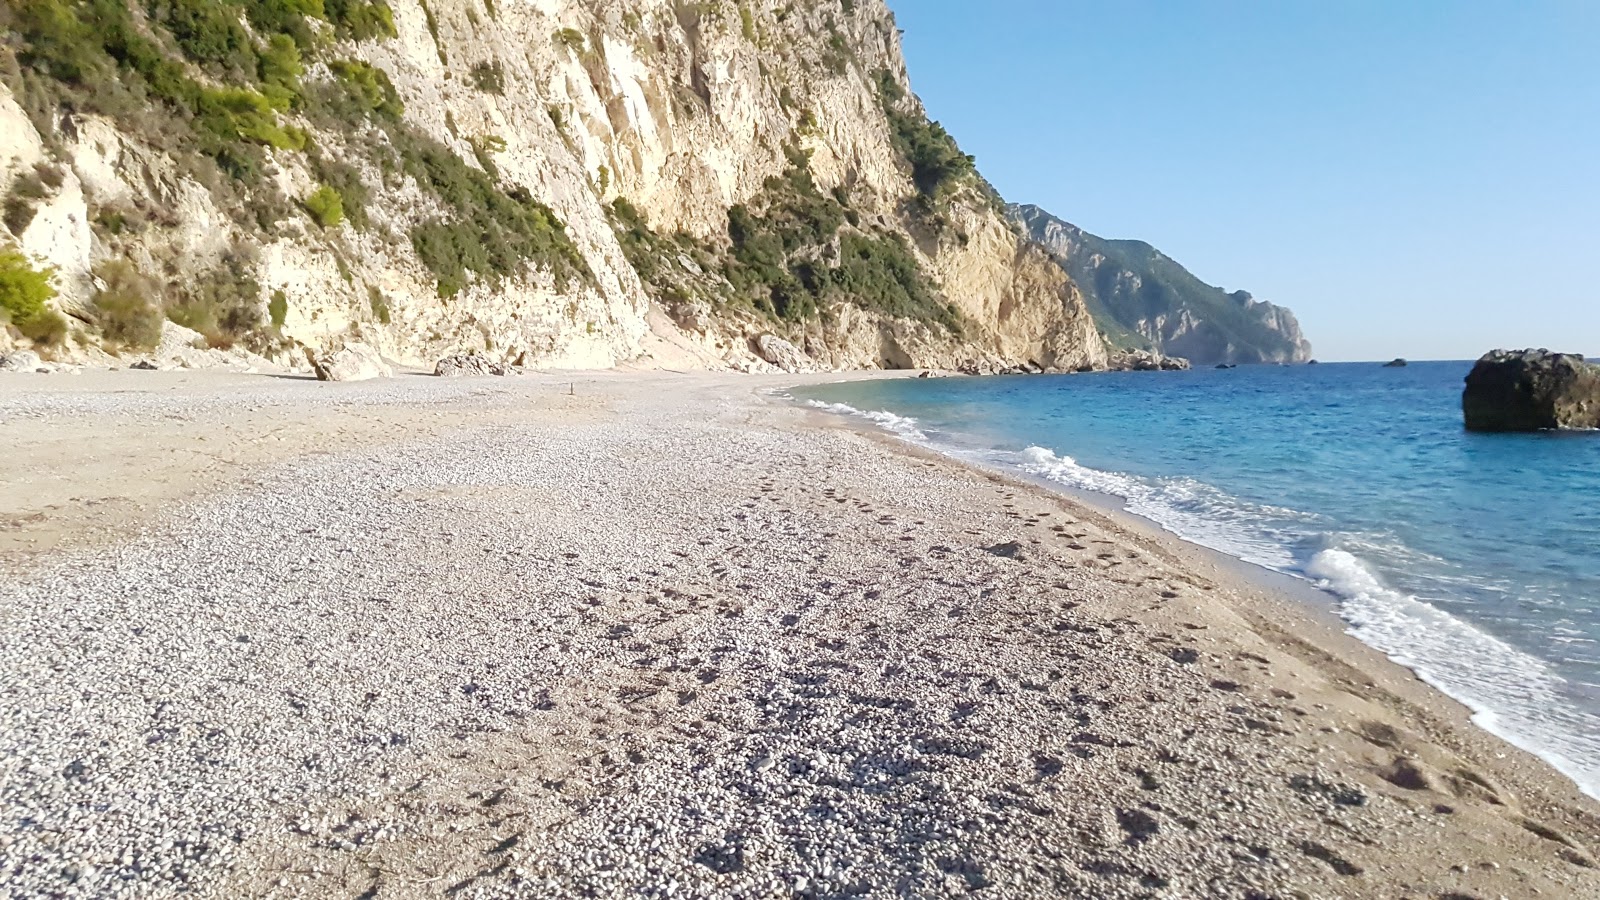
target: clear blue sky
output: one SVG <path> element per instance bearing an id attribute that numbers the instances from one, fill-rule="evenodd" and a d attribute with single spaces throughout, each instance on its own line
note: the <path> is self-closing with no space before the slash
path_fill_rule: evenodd
<path id="1" fill-rule="evenodd" d="M 1322 359 L 1472 358 L 1496 346 L 1537 346 L 1600 355 L 1600 0 L 1533 0 L 1521 3 L 1466 0 L 1173 0 L 889 0 L 903 30 L 914 88 L 1008 200 L 1035 203 L 1103 237 L 1146 239 L 1207 281 L 1293 307 Z"/>

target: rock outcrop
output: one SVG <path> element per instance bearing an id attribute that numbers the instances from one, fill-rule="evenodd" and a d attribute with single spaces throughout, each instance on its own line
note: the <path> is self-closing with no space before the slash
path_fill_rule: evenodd
<path id="1" fill-rule="evenodd" d="M 1495 350 L 1482 357 L 1465 379 L 1462 405 L 1466 429 L 1475 431 L 1514 432 L 1553 429 L 1600 429 L 1600 365 L 1587 362 L 1581 355 L 1529 349 L 1520 351 Z"/>
<path id="2" fill-rule="evenodd" d="M 894 20 L 883 0 L 824 3 L 649 0 L 542 0 L 536 3 L 430 0 L 285 5 L 269 19 L 254 5 L 220 0 L 180 38 L 135 0 L 55 5 L 61 15 L 9 17 L 0 56 L 0 178 L 10 239 L 55 273 L 55 306 L 72 326 L 59 359 L 147 350 L 119 340 L 119 316 L 138 321 L 150 307 L 204 334 L 210 346 L 242 346 L 281 362 L 359 341 L 410 366 L 485 347 L 534 367 L 591 368 L 620 364 L 761 368 L 752 338 L 767 332 L 791 343 L 821 367 L 951 368 L 970 359 L 1068 369 L 1104 367 L 1106 350 L 1082 295 L 1059 266 L 1010 226 L 989 186 L 911 92 Z M 139 54 L 99 41 L 138 34 Z M 198 96 L 228 115 L 195 116 Z"/>
<path id="3" fill-rule="evenodd" d="M 798 348 L 788 341 L 769 333 L 762 333 L 754 341 L 758 355 L 768 363 L 788 373 L 807 372 L 813 368 L 811 360 Z"/>
<path id="4" fill-rule="evenodd" d="M 0 354 L 0 371 L 25 372 L 34 372 L 40 369 L 43 365 L 42 361 L 38 354 L 30 350 L 23 349 Z"/>
<path id="5" fill-rule="evenodd" d="M 318 380 L 340 382 L 363 381 L 377 378 L 392 377 L 393 371 L 383 360 L 375 349 L 363 343 L 351 342 L 330 353 L 318 353 L 307 351 L 308 360 Z"/>
<path id="6" fill-rule="evenodd" d="M 1128 350 L 1111 354 L 1108 363 L 1108 368 L 1113 371 L 1185 371 L 1192 368 L 1192 361 L 1182 358 L 1165 356 L 1149 350 Z"/>
<path id="7" fill-rule="evenodd" d="M 462 377 L 505 376 L 511 373 L 511 368 L 503 364 L 493 361 L 479 353 L 455 355 L 443 358 L 436 363 L 434 374 L 441 377 Z"/>
<path id="8" fill-rule="evenodd" d="M 1172 259 L 1144 242 L 1102 239 L 1031 205 L 1010 206 L 1010 216 L 1063 267 L 1080 289 L 1100 329 L 1113 346 L 1185 358 L 1198 365 L 1253 363 L 1296 363 L 1310 360 L 1312 350 L 1290 310 L 1257 300 L 1245 291 L 1230 292 L 1204 283 Z"/>

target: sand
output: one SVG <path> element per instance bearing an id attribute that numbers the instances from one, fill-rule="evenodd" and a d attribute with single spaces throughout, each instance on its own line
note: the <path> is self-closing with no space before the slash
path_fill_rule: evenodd
<path id="1" fill-rule="evenodd" d="M 195 372 L 0 376 L 0 881 L 11 895 L 406 897 L 708 896 L 1600 897 L 1600 808 L 1546 765 L 1471 726 L 1465 710 L 1347 635 L 1316 605 L 1134 518 L 944 459 L 763 394 L 794 379 L 638 373 L 457 380 L 411 376 L 353 385 Z"/>

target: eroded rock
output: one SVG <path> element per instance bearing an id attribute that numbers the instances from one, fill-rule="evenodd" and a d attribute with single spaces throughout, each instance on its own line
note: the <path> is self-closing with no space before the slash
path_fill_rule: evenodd
<path id="1" fill-rule="evenodd" d="M 770 333 L 764 333 L 755 338 L 755 347 L 760 357 L 767 362 L 787 372 L 794 373 L 808 371 L 811 367 L 811 360 L 795 345 Z"/>
<path id="2" fill-rule="evenodd" d="M 437 362 L 434 375 L 442 377 L 505 376 L 512 372 L 507 366 L 492 361 L 478 353 L 450 355 Z"/>
<path id="3" fill-rule="evenodd" d="M 332 352 L 320 355 L 307 348 L 307 358 L 319 381 L 359 381 L 392 376 L 394 371 L 384 362 L 375 349 L 365 343 L 351 342 Z"/>
<path id="4" fill-rule="evenodd" d="M 38 354 L 30 350 L 15 350 L 8 353 L 0 354 L 0 371 L 35 372 L 44 365 Z"/>
<path id="5" fill-rule="evenodd" d="M 1495 432 L 1600 428 L 1600 368 L 1577 354 L 1554 353 L 1544 349 L 1516 351 L 1494 350 L 1480 359 L 1466 378 L 1461 404 L 1467 430 Z"/>

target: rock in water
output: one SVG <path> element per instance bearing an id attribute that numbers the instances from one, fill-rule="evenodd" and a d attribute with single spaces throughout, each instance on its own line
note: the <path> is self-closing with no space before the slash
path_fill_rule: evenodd
<path id="1" fill-rule="evenodd" d="M 312 366 L 318 379 L 322 381 L 358 381 L 393 376 L 393 371 L 381 358 L 375 349 L 364 343 L 351 342 L 328 354 L 318 355 L 309 349 L 306 351 L 308 360 Z"/>
<path id="2" fill-rule="evenodd" d="M 808 357 L 793 344 L 770 333 L 763 333 L 755 339 L 756 350 L 763 360 L 787 372 L 794 373 L 807 371 L 810 367 Z"/>
<path id="3" fill-rule="evenodd" d="M 1574 428 L 1600 428 L 1600 366 L 1585 361 L 1584 356 L 1529 349 L 1521 351 L 1494 350 L 1480 359 L 1466 378 L 1461 404 L 1467 430 L 1497 432 Z"/>
<path id="4" fill-rule="evenodd" d="M 451 356 L 440 360 L 436 365 L 435 375 L 443 377 L 492 376 L 504 376 L 510 373 L 508 367 L 492 361 L 478 353 L 469 353 Z"/>
<path id="5" fill-rule="evenodd" d="M 1387 368 L 1398 368 L 1407 367 L 1409 364 L 1407 360 L 1403 358 L 1397 358 L 1383 365 Z"/>

